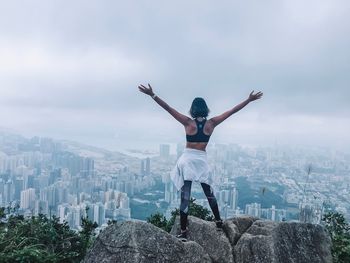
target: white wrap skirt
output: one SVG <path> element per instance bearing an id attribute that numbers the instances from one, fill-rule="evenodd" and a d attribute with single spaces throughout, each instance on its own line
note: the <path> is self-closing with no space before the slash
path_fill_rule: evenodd
<path id="1" fill-rule="evenodd" d="M 184 183 L 184 180 L 189 180 L 202 183 L 211 184 L 212 180 L 211 176 L 212 176 L 211 170 L 209 165 L 207 161 L 207 154 L 205 151 L 189 148 L 185 148 L 181 156 L 179 157 L 175 166 L 170 173 L 170 177 L 178 191 L 180 190 Z"/>

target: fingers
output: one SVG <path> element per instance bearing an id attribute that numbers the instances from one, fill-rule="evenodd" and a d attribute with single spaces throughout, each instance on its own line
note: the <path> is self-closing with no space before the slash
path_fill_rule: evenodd
<path id="1" fill-rule="evenodd" d="M 260 99 L 262 97 L 263 93 L 262 92 L 258 92 L 256 95 L 256 99 Z"/>
<path id="2" fill-rule="evenodd" d="M 138 86 L 139 90 L 140 91 L 144 93 L 147 93 L 147 88 L 145 87 L 146 86 L 140 85 Z"/>
<path id="3" fill-rule="evenodd" d="M 152 88 L 150 84 L 148 84 L 149 88 L 148 88 L 145 86 L 141 84 L 140 83 L 139 88 L 141 87 L 146 90 L 152 90 Z"/>
<path id="4" fill-rule="evenodd" d="M 145 91 L 150 90 L 148 88 L 141 84 L 137 87 L 140 89 Z"/>

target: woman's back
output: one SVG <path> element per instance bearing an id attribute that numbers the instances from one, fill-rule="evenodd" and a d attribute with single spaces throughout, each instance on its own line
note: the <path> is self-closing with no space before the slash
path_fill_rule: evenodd
<path id="1" fill-rule="evenodd" d="M 199 117 L 192 120 L 189 123 L 189 124 L 185 126 L 186 138 L 187 142 L 186 144 L 186 148 L 190 148 L 205 151 L 207 145 L 210 137 L 212 134 L 215 127 L 214 126 L 211 120 L 205 120 L 207 119 L 203 117 Z"/>

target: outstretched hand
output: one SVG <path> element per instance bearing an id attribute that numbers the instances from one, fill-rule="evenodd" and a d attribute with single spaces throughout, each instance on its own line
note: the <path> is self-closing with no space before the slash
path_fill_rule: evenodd
<path id="1" fill-rule="evenodd" d="M 141 85 L 138 86 L 139 90 L 144 93 L 148 95 L 153 96 L 154 94 L 154 93 L 150 84 L 148 84 L 148 88 L 141 84 Z"/>
<path id="2" fill-rule="evenodd" d="M 261 91 L 260 93 L 260 91 L 255 94 L 254 93 L 254 89 L 250 94 L 248 99 L 250 100 L 248 101 L 253 101 L 261 98 L 263 94 Z"/>

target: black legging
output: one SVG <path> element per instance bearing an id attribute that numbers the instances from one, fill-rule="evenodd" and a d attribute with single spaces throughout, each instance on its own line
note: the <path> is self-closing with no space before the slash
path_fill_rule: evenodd
<path id="1" fill-rule="evenodd" d="M 183 185 L 181 189 L 181 197 L 180 212 L 180 216 L 181 230 L 186 230 L 188 212 L 191 190 L 192 181 L 186 180 L 185 180 Z M 207 198 L 212 211 L 214 215 L 216 220 L 221 220 L 220 215 L 219 213 L 217 201 L 214 195 L 213 188 L 212 190 L 211 186 L 205 183 L 201 183 L 202 188 Z"/>

